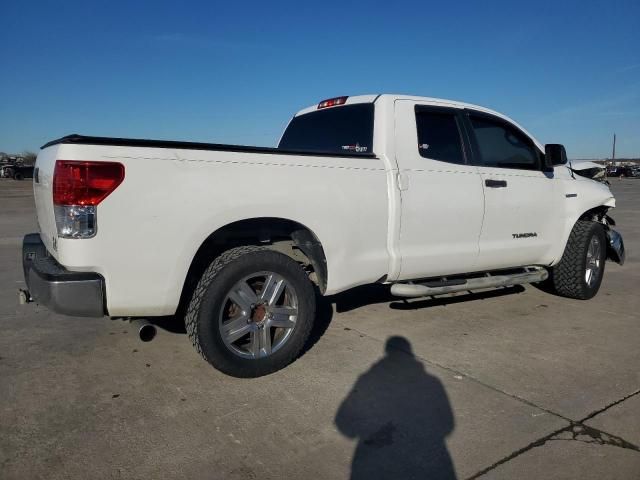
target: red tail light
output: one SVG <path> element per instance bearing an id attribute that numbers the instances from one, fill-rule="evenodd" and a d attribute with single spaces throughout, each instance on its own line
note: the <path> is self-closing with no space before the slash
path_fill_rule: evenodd
<path id="1" fill-rule="evenodd" d="M 53 201 L 55 205 L 75 205 L 96 206 L 118 187 L 124 179 L 125 173 L 123 164 L 115 162 L 100 162 L 56 160 L 53 181 Z"/>
<path id="2" fill-rule="evenodd" d="M 317 109 L 319 109 L 331 107 L 345 104 L 348 98 L 348 96 L 342 96 L 321 101 L 318 105 Z"/>

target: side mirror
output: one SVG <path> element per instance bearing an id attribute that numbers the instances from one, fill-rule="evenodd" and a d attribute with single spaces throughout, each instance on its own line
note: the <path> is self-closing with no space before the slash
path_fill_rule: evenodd
<path id="1" fill-rule="evenodd" d="M 545 144 L 545 157 L 544 164 L 545 170 L 553 170 L 554 165 L 563 165 L 567 163 L 567 158 L 565 149 L 563 145 L 559 144 Z"/>

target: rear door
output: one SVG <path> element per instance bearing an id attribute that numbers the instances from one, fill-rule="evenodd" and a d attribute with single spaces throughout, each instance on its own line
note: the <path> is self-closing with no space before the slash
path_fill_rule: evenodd
<path id="1" fill-rule="evenodd" d="M 480 234 L 484 209 L 483 190 L 477 168 L 470 164 L 470 156 L 462 125 L 461 110 L 420 104 L 410 100 L 398 100 L 395 104 L 396 130 L 395 135 L 398 170 L 398 182 L 401 198 L 401 222 L 399 244 L 401 259 L 400 279 L 412 279 L 473 271 L 476 265 L 479 249 L 478 239 Z"/>
<path id="2" fill-rule="evenodd" d="M 549 262 L 554 233 L 560 226 L 557 220 L 561 217 L 555 213 L 555 182 L 552 174 L 541 170 L 543 155 L 531 138 L 516 126 L 499 117 L 467 109 L 465 117 L 465 124 L 470 132 L 474 162 L 481 176 L 485 202 L 484 220 L 479 242 L 480 252 L 477 267 L 481 269 L 507 268 L 532 264 L 544 264 Z"/>

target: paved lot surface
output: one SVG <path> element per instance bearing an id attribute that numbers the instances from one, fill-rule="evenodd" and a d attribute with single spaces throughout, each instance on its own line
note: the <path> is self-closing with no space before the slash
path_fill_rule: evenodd
<path id="1" fill-rule="evenodd" d="M 15 291 L 23 285 L 19 249 L 21 236 L 36 229 L 30 182 L 0 181 L 0 479 L 175 478 L 240 479 L 261 478 L 384 478 L 385 468 L 393 464 L 394 478 L 639 479 L 640 471 L 640 180 L 613 181 L 619 206 L 613 214 L 626 241 L 629 256 L 624 268 L 608 262 L 602 289 L 593 301 L 583 302 L 557 298 L 530 287 L 426 301 L 402 302 L 388 298 L 383 289 L 360 289 L 334 298 L 322 317 L 327 329 L 305 356 L 283 371 L 256 380 L 238 380 L 221 375 L 199 358 L 183 333 L 161 331 L 153 343 L 140 343 L 126 322 L 62 317 L 34 305 L 18 306 Z"/>

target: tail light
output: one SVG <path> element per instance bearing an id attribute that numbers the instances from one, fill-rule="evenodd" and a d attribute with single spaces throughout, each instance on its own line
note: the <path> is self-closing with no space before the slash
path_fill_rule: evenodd
<path id="1" fill-rule="evenodd" d="M 96 235 L 97 229 L 96 207 L 102 201 L 118 187 L 124 179 L 124 166 L 116 162 L 100 162 L 56 160 L 53 181 L 53 200 L 58 236 L 64 238 L 90 238 Z"/>

